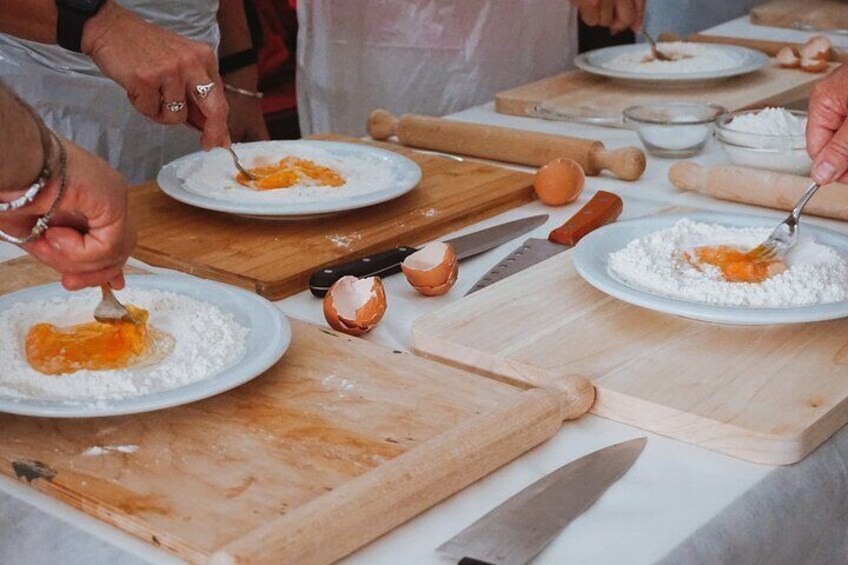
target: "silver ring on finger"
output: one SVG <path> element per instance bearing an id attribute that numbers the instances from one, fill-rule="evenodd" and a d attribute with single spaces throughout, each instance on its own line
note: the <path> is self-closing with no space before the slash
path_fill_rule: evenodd
<path id="1" fill-rule="evenodd" d="M 173 113 L 177 113 L 184 109 L 186 105 L 185 101 L 171 101 L 164 103 L 166 108 Z"/>
<path id="2" fill-rule="evenodd" d="M 215 82 L 208 82 L 210 83 L 196 85 L 194 89 L 196 96 L 199 100 L 203 100 L 207 98 L 210 93 L 215 87 Z"/>

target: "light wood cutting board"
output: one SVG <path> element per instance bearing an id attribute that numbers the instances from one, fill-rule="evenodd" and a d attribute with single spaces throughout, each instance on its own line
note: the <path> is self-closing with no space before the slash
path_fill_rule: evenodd
<path id="1" fill-rule="evenodd" d="M 413 326 L 413 345 L 419 353 L 511 382 L 540 385 L 567 374 L 588 377 L 596 387 L 597 397 L 592 413 L 747 460 L 770 464 L 790 464 L 803 458 L 848 421 L 848 319 L 801 325 L 751 327 L 715 325 L 654 312 L 613 299 L 584 282 L 574 269 L 570 252 L 563 253 L 419 319 Z"/>
<path id="2" fill-rule="evenodd" d="M 704 102 L 718 104 L 731 111 L 773 105 L 786 105 L 808 97 L 814 84 L 825 74 L 813 74 L 794 69 L 780 69 L 772 62 L 769 67 L 761 71 L 721 81 L 697 84 L 684 88 L 676 88 L 640 86 L 593 75 L 579 70 L 565 73 L 499 93 L 495 96 L 495 108 L 498 113 L 518 115 L 533 115 L 537 104 L 548 111 L 570 115 L 585 116 L 619 114 L 626 107 L 637 104 L 662 101 L 673 102 Z"/>
<path id="3" fill-rule="evenodd" d="M 556 433 L 565 415 L 576 406 L 559 393 L 519 389 L 294 320 L 292 346 L 280 362 L 257 379 L 228 393 L 178 408 L 127 417 L 69 420 L 32 418 L 0 414 L 0 472 L 30 483 L 34 488 L 193 563 L 207 562 L 213 554 L 218 563 L 329 563 L 340 558 L 447 497 Z M 0 294 L 56 279 L 54 275 L 27 257 L 0 265 Z M 87 449 L 137 445 L 137 451 L 85 455 Z M 591 386 L 586 385 L 579 409 L 585 412 L 592 400 Z"/>
<path id="4" fill-rule="evenodd" d="M 393 144 L 369 143 L 409 156 L 421 166 L 424 178 L 416 189 L 393 201 L 335 216 L 308 221 L 286 222 L 247 219 L 192 207 L 171 199 L 150 182 L 134 187 L 130 193 L 130 208 L 138 227 L 138 243 L 133 256 L 145 262 L 250 289 L 271 300 L 280 299 L 305 289 L 310 275 L 323 267 L 399 246 L 420 244 L 533 200 L 532 175 L 488 164 L 468 161 L 462 162 L 442 156 L 420 153 Z M 323 139 L 361 143 L 365 142 L 342 136 L 318 136 Z"/>
<path id="5" fill-rule="evenodd" d="M 789 28 L 795 28 L 801 26 L 808 26 L 815 29 L 848 29 L 848 4 L 843 0 L 773 0 L 750 9 L 750 20 L 752 24 L 765 26 Z"/>

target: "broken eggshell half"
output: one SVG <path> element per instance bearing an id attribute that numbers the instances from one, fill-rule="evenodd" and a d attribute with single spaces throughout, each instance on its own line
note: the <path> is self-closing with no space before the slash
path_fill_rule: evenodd
<path id="1" fill-rule="evenodd" d="M 427 296 L 437 296 L 447 293 L 456 281 L 458 273 L 458 260 L 452 245 L 442 242 L 433 242 L 407 257 L 401 265 L 404 274 L 411 285 L 419 292 Z"/>
<path id="2" fill-rule="evenodd" d="M 325 319 L 332 328 L 347 334 L 356 336 L 364 334 L 370 331 L 379 324 L 387 308 L 387 302 L 384 287 L 379 277 L 372 277 L 360 279 L 353 276 L 344 276 L 331 286 L 323 302 L 323 308 Z"/>

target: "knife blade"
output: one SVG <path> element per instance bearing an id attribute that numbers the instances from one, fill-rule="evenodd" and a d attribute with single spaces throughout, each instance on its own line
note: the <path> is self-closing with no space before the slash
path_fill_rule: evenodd
<path id="1" fill-rule="evenodd" d="M 610 446 L 582 457 L 563 466 L 517 493 L 438 548 L 439 551 L 459 560 L 459 564 L 498 565 L 524 565 L 538 555 L 565 527 L 589 508 L 614 483 L 629 470 L 644 448 L 648 438 L 642 437 Z"/>
<path id="2" fill-rule="evenodd" d="M 572 247 L 583 237 L 592 231 L 617 219 L 623 210 L 623 203 L 620 197 L 610 192 L 598 191 L 584 206 L 561 226 L 550 233 L 548 240 L 533 238 L 527 240 L 477 281 L 466 294 L 466 296 L 519 272 Z"/>
<path id="3" fill-rule="evenodd" d="M 309 281 L 309 288 L 314 296 L 323 297 L 334 283 L 344 276 L 351 275 L 359 277 L 376 276 L 384 277 L 401 271 L 400 266 L 404 259 L 419 249 L 411 246 L 403 246 L 343 264 L 325 268 L 312 274 Z M 544 224 L 549 217 L 546 213 L 511 221 L 445 241 L 453 246 L 458 259 L 462 260 L 476 255 L 503 244 Z"/>

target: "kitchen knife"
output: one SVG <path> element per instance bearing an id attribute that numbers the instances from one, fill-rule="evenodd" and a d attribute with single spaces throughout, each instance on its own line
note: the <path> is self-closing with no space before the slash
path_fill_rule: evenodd
<path id="1" fill-rule="evenodd" d="M 548 240 L 531 238 L 526 241 L 480 279 L 466 294 L 470 294 L 532 266 L 572 247 L 583 237 L 592 231 L 617 219 L 623 210 L 623 203 L 620 197 L 610 192 L 598 191 L 582 208 L 561 226 L 550 233 Z"/>
<path id="2" fill-rule="evenodd" d="M 309 287 L 314 296 L 323 297 L 334 283 L 344 276 L 351 275 L 359 277 L 376 276 L 384 277 L 401 271 L 400 266 L 404 259 L 418 250 L 411 246 L 404 246 L 343 264 L 323 269 L 312 274 L 309 283 Z M 544 224 L 549 217 L 547 213 L 508 222 L 445 241 L 453 246 L 459 260 L 471 257 L 501 245 Z"/>
<path id="3" fill-rule="evenodd" d="M 614 483 L 629 469 L 642 452 L 648 438 L 642 437 L 604 448 L 569 463 L 530 485 L 494 509 L 437 549 L 459 560 L 460 565 L 524 565 L 538 555 L 568 524 L 585 511 Z"/>

